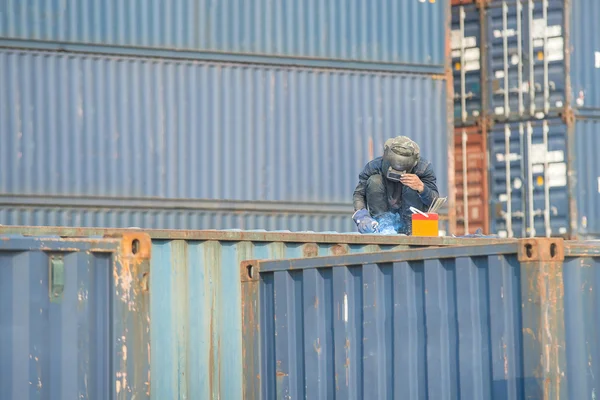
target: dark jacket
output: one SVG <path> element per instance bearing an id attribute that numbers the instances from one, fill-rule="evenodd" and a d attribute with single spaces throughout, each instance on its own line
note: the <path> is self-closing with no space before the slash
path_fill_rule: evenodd
<path id="1" fill-rule="evenodd" d="M 410 234 L 412 223 L 412 213 L 409 208 L 412 206 L 422 211 L 426 211 L 433 202 L 439 195 L 438 189 L 436 183 L 436 177 L 430 162 L 425 159 L 421 158 L 411 172 L 419 177 L 424 185 L 424 190 L 420 194 L 416 191 L 398 182 L 391 182 L 384 177 L 383 181 L 386 186 L 388 198 L 393 197 L 398 204 L 395 209 L 391 204 L 390 207 L 391 211 L 400 213 L 407 229 L 405 233 Z M 380 174 L 383 178 L 382 167 L 382 157 L 378 157 L 368 163 L 359 175 L 359 182 L 354 192 L 353 201 L 355 210 L 367 209 L 366 192 L 368 178 L 375 174 Z"/>

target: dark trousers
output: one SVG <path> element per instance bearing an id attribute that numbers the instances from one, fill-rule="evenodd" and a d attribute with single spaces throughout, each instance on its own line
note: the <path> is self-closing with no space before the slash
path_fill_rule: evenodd
<path id="1" fill-rule="evenodd" d="M 366 196 L 367 205 L 370 213 L 374 218 L 390 211 L 387 195 L 387 190 L 383 180 L 384 178 L 380 175 L 373 175 L 367 180 Z"/>

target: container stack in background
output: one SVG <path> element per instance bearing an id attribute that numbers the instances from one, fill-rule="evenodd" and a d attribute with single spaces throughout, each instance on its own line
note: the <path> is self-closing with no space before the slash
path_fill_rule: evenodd
<path id="1" fill-rule="evenodd" d="M 508 237 L 544 236 L 587 237 L 600 237 L 600 164 L 597 159 L 600 141 L 600 3 L 593 0 L 500 1 L 490 0 L 486 2 L 454 2 L 452 8 L 452 38 L 455 99 L 457 210 L 459 228 L 472 230 L 480 224 L 478 217 L 480 208 L 489 215 L 489 231 Z M 478 142 L 487 147 L 487 158 L 480 157 L 478 150 Z M 486 164 L 489 175 L 479 180 L 481 166 Z M 463 171 L 463 159 L 467 159 L 466 175 Z M 467 205 L 466 209 L 464 193 L 467 187 Z M 469 185 L 463 187 L 465 174 Z M 478 198 L 479 193 L 484 194 L 490 198 Z M 465 140 L 468 155 L 463 154 Z"/>
<path id="2" fill-rule="evenodd" d="M 441 195 L 450 195 L 449 210 L 454 210 L 452 150 L 446 47 L 449 7 L 447 1 L 394 1 L 327 3 L 311 1 L 291 4 L 261 0 L 239 3 L 209 3 L 195 1 L 134 3 L 86 0 L 78 2 L 10 2 L 0 21 L 0 127 L 0 224 L 195 229 L 272 229 L 353 232 L 351 197 L 361 169 L 371 158 L 380 154 L 386 138 L 404 134 L 415 139 L 436 170 Z"/>

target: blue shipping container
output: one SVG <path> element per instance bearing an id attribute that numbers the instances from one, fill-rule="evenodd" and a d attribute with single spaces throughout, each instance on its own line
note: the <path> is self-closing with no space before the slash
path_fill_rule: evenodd
<path id="1" fill-rule="evenodd" d="M 152 400 L 217 399 L 242 399 L 243 374 L 250 366 L 243 363 L 242 355 L 251 352 L 252 348 L 243 346 L 242 324 L 251 320 L 242 317 L 242 305 L 246 301 L 242 294 L 240 263 L 248 259 L 267 259 L 296 258 L 405 249 L 412 247 L 455 245 L 459 244 L 492 243 L 484 239 L 424 238 L 356 234 L 342 235 L 275 232 L 222 231 L 145 231 L 152 239 L 152 248 L 149 285 L 149 337 L 142 335 L 134 342 L 146 348 L 150 342 L 151 358 L 150 391 Z M 133 231 L 52 227 L 0 227 L 0 234 L 75 236 L 124 236 Z M 5 281 L 20 289 L 24 283 L 14 283 L 11 277 Z"/>
<path id="2" fill-rule="evenodd" d="M 246 261 L 241 268 L 243 292 L 247 295 L 243 313 L 250 318 L 243 331 L 245 349 L 256 349 L 246 356 L 245 393 L 247 399 L 271 398 L 415 399 L 585 399 L 595 392 L 598 364 L 589 361 L 600 357 L 600 347 L 596 345 L 598 279 L 600 272 L 600 242 L 564 242 L 560 239 L 525 240 L 517 242 L 399 251 L 286 260 Z"/>
<path id="3" fill-rule="evenodd" d="M 149 303 L 148 288 L 137 278 L 148 272 L 148 259 L 150 255 L 150 238 L 142 234 L 127 235 L 121 239 L 62 239 L 58 237 L 25 237 L 0 233 L 0 396 L 3 400 L 44 399 L 58 400 L 69 399 L 138 399 L 150 397 L 150 379 L 149 348 L 146 344 L 149 337 Z M 137 246 L 132 247 L 133 240 L 137 240 Z"/>
<path id="4" fill-rule="evenodd" d="M 343 67 L 345 62 L 372 63 L 371 68 L 390 68 L 390 64 L 411 64 L 422 71 L 443 73 L 445 64 L 446 23 L 448 18 L 449 1 L 385 0 L 370 1 L 320 2 L 312 0 L 289 3 L 265 0 L 229 1 L 184 0 L 173 2 L 162 0 L 124 2 L 119 0 L 93 1 L 30 0 L 4 2 L 4 8 L 0 14 L 0 36 L 4 45 L 51 48 L 57 45 L 69 49 L 69 44 L 85 45 L 82 51 L 116 51 L 150 55 L 156 51 L 169 50 L 176 56 L 177 52 L 186 51 L 190 57 L 278 63 L 293 57 L 296 63 L 308 65 L 317 60 L 330 60 L 328 64 Z M 113 49 L 99 49 L 109 46 Z"/>
<path id="5" fill-rule="evenodd" d="M 571 7 L 570 30 L 570 37 L 571 73 L 572 103 L 579 115 L 600 115 L 600 23 L 600 2 L 593 0 L 570 0 Z"/>
<path id="6" fill-rule="evenodd" d="M 239 202 L 274 202 L 305 203 L 304 209 L 318 211 L 322 203 L 349 204 L 360 172 L 365 163 L 382 152 L 383 143 L 387 138 L 401 134 L 409 135 L 420 144 L 422 156 L 430 160 L 437 174 L 440 193 L 447 194 L 452 173 L 446 167 L 449 153 L 445 80 L 427 76 L 258 66 L 150 59 L 4 50 L 0 56 L 0 117 L 0 130 L 3 144 L 0 148 L 0 191 L 3 195 L 29 197 L 29 202 L 47 210 L 46 196 L 67 196 L 58 202 L 65 207 L 87 208 L 92 201 L 96 208 L 112 208 L 117 202 L 134 209 L 138 200 L 158 211 L 168 206 L 162 200 L 235 200 Z"/>
<path id="7" fill-rule="evenodd" d="M 572 213 L 575 220 L 571 222 L 576 225 L 579 234 L 583 237 L 590 236 L 600 238 L 600 158 L 598 152 L 600 148 L 600 119 L 575 119 L 574 134 L 571 135 L 570 152 L 572 171 L 570 175 L 573 196 L 572 207 L 577 207 Z"/>
<path id="8" fill-rule="evenodd" d="M 535 0 L 494 1 L 486 11 L 487 28 L 488 78 L 490 102 L 488 112 L 498 120 L 513 119 L 541 118 L 561 114 L 568 102 L 580 114 L 600 114 L 600 27 L 597 22 L 599 14 L 599 6 L 597 0 L 575 0 L 567 2 L 560 0 L 539 1 Z M 568 86 L 567 76 L 571 81 L 572 88 Z M 572 70 L 566 69 L 569 62 Z M 565 9 L 565 4 L 571 5 Z"/>
<path id="9" fill-rule="evenodd" d="M 490 133 L 490 195 L 492 232 L 509 237 L 548 236 L 564 236 L 583 237 L 600 235 L 600 225 L 597 218 L 600 207 L 599 181 L 600 167 L 597 163 L 598 135 L 599 120 L 577 120 L 572 126 L 557 120 L 532 121 L 497 125 Z"/>
<path id="10" fill-rule="evenodd" d="M 480 9 L 474 4 L 467 5 L 453 6 L 452 11 L 451 42 L 454 91 L 454 116 L 455 126 L 471 125 L 478 121 L 482 111 L 481 36 Z"/>
<path id="11" fill-rule="evenodd" d="M 498 125 L 492 130 L 489 142 L 490 150 L 490 175 L 489 179 L 491 195 L 492 232 L 496 232 L 502 236 L 517 237 L 556 235 L 567 235 L 569 231 L 569 189 L 567 179 L 567 127 L 560 120 L 550 121 L 524 122 Z"/>

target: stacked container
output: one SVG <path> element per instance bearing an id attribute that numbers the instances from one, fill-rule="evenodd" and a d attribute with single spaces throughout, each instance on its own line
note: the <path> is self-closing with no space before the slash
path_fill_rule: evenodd
<path id="1" fill-rule="evenodd" d="M 478 112 L 479 118 L 475 124 L 487 132 L 489 175 L 489 201 L 481 201 L 489 205 L 490 230 L 502 236 L 513 237 L 542 236 L 591 237 L 600 235 L 600 222 L 597 217 L 600 204 L 600 168 L 595 158 L 598 147 L 600 112 L 600 30 L 597 22 L 600 15 L 600 4 L 592 0 L 515 0 L 511 1 L 492 0 L 475 5 L 458 5 L 453 8 L 453 20 L 463 13 L 465 32 L 478 32 L 481 38 L 481 92 L 473 91 L 474 72 L 455 74 L 455 88 L 467 87 L 455 96 L 455 120 L 460 127 L 475 119 L 474 111 Z M 464 10 L 479 14 L 480 30 L 468 24 L 478 19 Z M 454 49 L 455 54 L 467 59 L 468 49 Z M 486 180 L 481 180 L 481 192 L 486 192 Z M 465 34 L 461 42 L 469 44 Z M 467 97 L 472 92 L 480 96 Z"/>
<path id="2" fill-rule="evenodd" d="M 452 144 L 446 69 L 446 47 L 449 6 L 447 1 L 380 0 L 369 4 L 359 1 L 329 4 L 310 1 L 292 5 L 262 0 L 237 2 L 159 1 L 126 4 L 118 0 L 81 2 L 9 2 L 0 19 L 0 132 L 0 224 L 199 229 L 217 228 L 353 231 L 351 198 L 361 170 L 370 159 L 380 154 L 385 139 L 404 133 L 420 143 L 422 154 L 434 164 L 441 193 L 452 198 L 453 178 L 446 167 Z"/>

